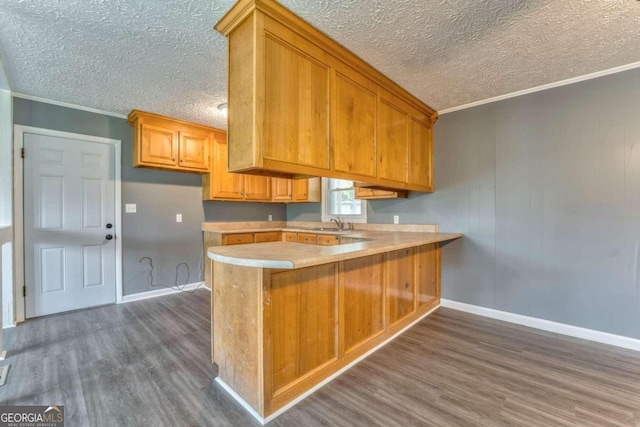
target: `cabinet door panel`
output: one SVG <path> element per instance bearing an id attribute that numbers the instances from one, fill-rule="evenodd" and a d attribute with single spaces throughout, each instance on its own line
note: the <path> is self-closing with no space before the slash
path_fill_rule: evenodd
<path id="1" fill-rule="evenodd" d="M 424 245 L 416 249 L 417 259 L 417 266 L 418 302 L 418 306 L 422 306 L 431 302 L 435 299 L 440 297 L 440 273 L 439 248 L 438 244 Z"/>
<path id="2" fill-rule="evenodd" d="M 409 176 L 409 183 L 412 184 L 422 185 L 426 187 L 432 187 L 432 128 L 412 118 L 409 121 L 409 166 L 408 170 Z"/>
<path id="3" fill-rule="evenodd" d="M 141 127 L 141 137 L 140 160 L 142 163 L 173 166 L 177 165 L 177 148 L 178 132 L 171 129 L 166 128 L 143 123 Z"/>
<path id="4" fill-rule="evenodd" d="M 246 200 L 269 201 L 271 200 L 271 178 L 267 177 L 250 175 L 244 175 L 244 191 Z"/>
<path id="5" fill-rule="evenodd" d="M 265 43 L 265 77 L 264 81 L 265 93 L 264 104 L 269 107 L 264 109 L 264 157 L 285 162 L 328 169 L 328 141 L 329 117 L 328 106 L 329 68 L 298 50 L 266 34 Z"/>
<path id="6" fill-rule="evenodd" d="M 271 178 L 272 186 L 272 195 L 274 201 L 291 201 L 293 194 L 292 186 L 293 188 L 292 179 L 282 178 Z"/>
<path id="7" fill-rule="evenodd" d="M 372 91 L 336 71 L 334 84 L 335 92 L 332 115 L 334 120 L 332 128 L 332 152 L 334 156 L 334 170 L 374 177 L 376 173 L 375 148 L 375 133 L 376 101 L 375 86 Z"/>
<path id="8" fill-rule="evenodd" d="M 404 318 L 410 314 L 415 310 L 415 285 L 413 248 L 386 253 L 385 270 L 385 278 L 387 293 L 387 305 L 388 325 L 391 326 Z"/>
<path id="9" fill-rule="evenodd" d="M 239 174 L 235 174 L 227 172 L 227 148 L 226 139 L 218 136 L 214 137 L 213 152 L 213 157 L 210 175 L 210 181 L 209 183 L 211 190 L 210 198 L 235 199 L 243 199 L 243 176 Z"/>
<path id="10" fill-rule="evenodd" d="M 404 111 L 393 105 L 386 100 L 381 98 L 378 104 L 377 151 L 377 177 L 393 181 L 405 182 L 407 178 L 407 122 L 408 116 Z"/>
<path id="11" fill-rule="evenodd" d="M 339 282 L 339 287 L 341 306 L 340 311 L 341 315 L 340 324 L 341 347 L 340 354 L 342 355 L 350 352 L 360 345 L 365 343 L 380 333 L 384 331 L 384 294 L 382 268 L 383 255 L 372 256 L 354 259 L 342 262 L 340 267 Z"/>
<path id="12" fill-rule="evenodd" d="M 269 292 L 269 326 L 271 333 L 271 356 L 272 394 L 275 395 L 280 390 L 337 357 L 336 344 L 336 264 L 325 265 L 274 274 L 271 279 L 271 286 Z"/>
<path id="13" fill-rule="evenodd" d="M 209 135 L 205 134 L 200 134 L 185 132 L 180 132 L 179 137 L 179 167 L 201 170 L 205 171 L 209 169 L 209 148 L 211 144 Z"/>

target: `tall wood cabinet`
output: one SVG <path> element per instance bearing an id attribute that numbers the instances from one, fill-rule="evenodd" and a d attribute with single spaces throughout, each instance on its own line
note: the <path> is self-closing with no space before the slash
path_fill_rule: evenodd
<path id="1" fill-rule="evenodd" d="M 334 41 L 311 26 L 275 1 L 244 0 L 239 2 L 216 24 L 216 29 L 229 38 L 229 170 L 236 172 L 270 174 L 274 176 L 323 176 L 367 182 L 385 188 L 428 192 L 433 191 L 432 174 L 432 128 L 437 118 L 437 112 L 423 103 Z"/>
<path id="2" fill-rule="evenodd" d="M 133 128 L 133 167 L 139 167 L 193 173 L 208 173 L 209 169 L 212 128 L 138 110 L 132 110 L 128 117 L 128 122 Z"/>

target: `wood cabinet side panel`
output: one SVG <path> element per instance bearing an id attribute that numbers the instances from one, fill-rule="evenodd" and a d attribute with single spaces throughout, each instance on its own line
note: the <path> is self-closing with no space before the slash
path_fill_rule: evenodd
<path id="1" fill-rule="evenodd" d="M 352 351 L 359 346 L 383 332 L 385 327 L 384 314 L 383 254 L 343 261 L 339 265 L 339 286 L 340 304 L 339 315 L 340 347 L 339 352 L 341 356 Z"/>
<path id="2" fill-rule="evenodd" d="M 262 269 L 237 266 L 213 261 L 212 320 L 213 362 L 218 364 L 218 376 L 260 414 L 264 414 L 262 348 L 263 344 L 262 335 Z"/>
<path id="3" fill-rule="evenodd" d="M 387 327 L 391 326 L 405 317 L 411 314 L 415 309 L 415 265 L 414 248 L 405 249 L 386 253 L 384 266 L 387 313 Z"/>
<path id="4" fill-rule="evenodd" d="M 416 272 L 417 290 L 417 303 L 419 307 L 430 303 L 434 300 L 440 298 L 440 270 L 439 255 L 440 251 L 439 244 L 434 244 L 430 245 L 426 245 L 416 248 L 417 268 Z"/>
<path id="5" fill-rule="evenodd" d="M 271 275 L 269 292 L 265 297 L 265 309 L 269 311 L 270 342 L 270 365 L 271 373 L 270 384 L 271 396 L 275 396 L 321 366 L 337 358 L 336 333 L 337 296 L 336 281 L 336 263 L 297 270 L 280 272 Z"/>
<path id="6" fill-rule="evenodd" d="M 256 73 L 254 59 L 258 53 L 259 48 L 256 44 L 256 26 L 257 16 L 253 12 L 246 20 L 239 25 L 229 37 L 228 105 L 228 137 L 232 142 L 229 149 L 228 166 L 230 170 L 239 170 L 256 165 L 257 158 L 256 153 L 258 142 L 255 137 L 255 132 L 257 93 L 254 78 Z"/>

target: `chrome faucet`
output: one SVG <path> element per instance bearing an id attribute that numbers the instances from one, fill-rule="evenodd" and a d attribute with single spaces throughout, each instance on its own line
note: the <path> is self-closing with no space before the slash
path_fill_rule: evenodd
<path id="1" fill-rule="evenodd" d="M 341 217 L 335 217 L 337 218 L 332 218 L 331 221 L 335 223 L 337 227 L 338 231 L 343 231 L 344 224 L 340 218 Z"/>

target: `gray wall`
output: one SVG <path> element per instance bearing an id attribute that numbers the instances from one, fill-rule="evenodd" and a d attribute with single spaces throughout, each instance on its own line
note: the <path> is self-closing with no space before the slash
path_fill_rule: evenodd
<path id="1" fill-rule="evenodd" d="M 285 219 L 285 206 L 252 203 L 246 205 L 230 202 L 201 202 L 201 175 L 132 168 L 132 129 L 124 119 L 18 98 L 14 98 L 14 123 L 24 125 L 122 140 L 122 229 L 124 294 L 128 295 L 161 288 L 152 288 L 148 282 L 148 263 L 138 263 L 143 256 L 151 257 L 154 265 L 154 284 L 171 285 L 175 282 L 176 266 L 180 263 L 187 263 L 190 271 L 188 282 L 192 283 L 202 280 L 203 255 L 201 225 L 203 221 L 239 221 L 261 219 L 266 220 L 269 213 L 274 214 L 274 220 Z M 137 214 L 124 213 L 125 203 L 137 203 Z M 186 270 L 181 267 L 178 281 L 181 285 L 187 281 Z M 175 223 L 175 216 L 178 212 L 183 215 L 183 223 Z"/>
<path id="2" fill-rule="evenodd" d="M 617 74 L 443 115 L 435 127 L 435 193 L 412 196 L 408 200 L 374 201 L 369 203 L 369 222 L 389 223 L 397 213 L 403 223 L 439 223 L 441 231 L 462 232 L 465 237 L 443 248 L 443 298 L 636 338 L 640 338 L 640 278 L 638 272 L 640 246 L 640 68 Z M 288 219 L 296 219 L 297 212 L 289 208 Z"/>

